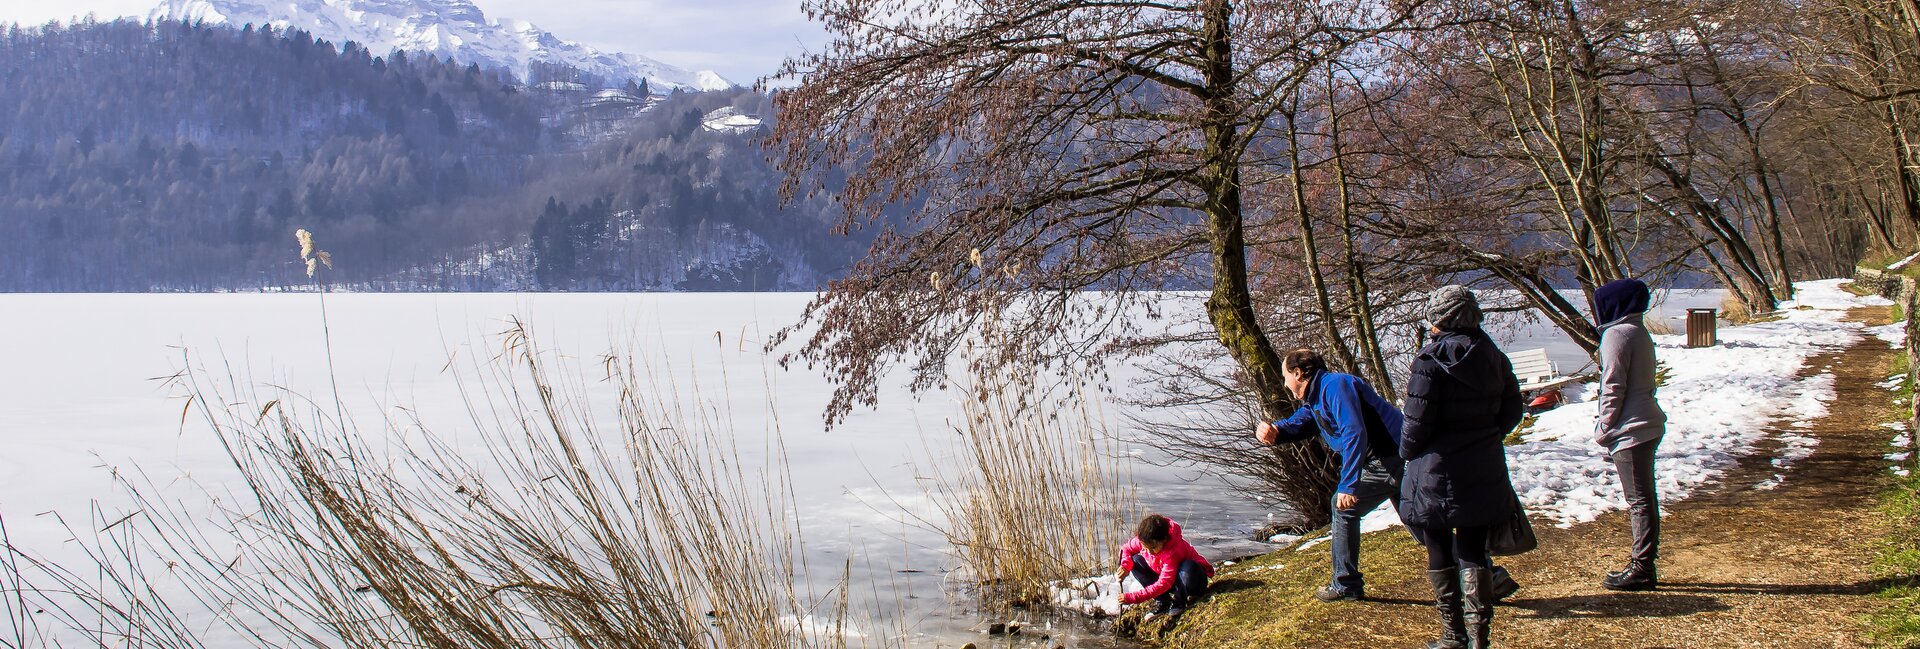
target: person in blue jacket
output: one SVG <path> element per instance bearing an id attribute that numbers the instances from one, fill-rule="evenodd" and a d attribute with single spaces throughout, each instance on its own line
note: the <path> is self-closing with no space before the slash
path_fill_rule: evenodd
<path id="1" fill-rule="evenodd" d="M 1255 437 L 1265 444 L 1304 441 L 1319 435 L 1342 460 L 1332 504 L 1332 583 L 1315 593 L 1321 601 L 1360 600 L 1364 595 L 1363 576 L 1358 568 L 1360 519 L 1383 503 L 1391 501 L 1398 510 L 1403 463 L 1398 453 L 1403 418 L 1401 412 L 1358 376 L 1329 371 L 1322 356 L 1312 350 L 1300 349 L 1285 354 L 1282 365 L 1287 389 L 1294 395 L 1298 407 L 1290 417 L 1276 422 L 1261 422 Z"/>
<path id="2" fill-rule="evenodd" d="M 1276 422 L 1262 422 L 1255 432 L 1258 440 L 1266 444 L 1306 441 L 1319 435 L 1342 460 L 1338 481 L 1331 504 L 1331 540 L 1332 581 L 1314 594 L 1322 601 L 1358 600 L 1364 598 L 1364 578 L 1358 568 L 1360 519 L 1383 503 L 1390 502 L 1399 510 L 1404 464 L 1399 452 L 1404 421 L 1401 411 L 1375 391 L 1365 380 L 1353 375 L 1329 371 L 1322 356 L 1310 349 L 1297 349 L 1283 357 L 1283 377 L 1298 406 L 1292 416 Z M 1501 566 L 1492 566 L 1492 599 L 1501 600 L 1519 590 L 1519 585 Z M 1408 531 L 1421 541 L 1413 528 Z"/>

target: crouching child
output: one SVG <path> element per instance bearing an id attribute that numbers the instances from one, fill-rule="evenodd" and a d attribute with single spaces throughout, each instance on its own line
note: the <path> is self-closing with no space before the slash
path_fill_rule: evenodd
<path id="1" fill-rule="evenodd" d="M 1140 590 L 1121 594 L 1121 604 L 1131 606 L 1153 599 L 1156 603 L 1153 613 L 1177 616 L 1205 593 L 1215 568 L 1182 537 L 1181 528 L 1176 522 L 1157 514 L 1149 514 L 1136 527 L 1136 536 L 1125 544 L 1121 551 L 1120 579 L 1130 574 L 1144 587 Z"/>

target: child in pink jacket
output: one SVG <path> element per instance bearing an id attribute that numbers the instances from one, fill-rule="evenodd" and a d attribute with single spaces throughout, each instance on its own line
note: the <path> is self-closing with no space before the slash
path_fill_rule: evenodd
<path id="1" fill-rule="evenodd" d="M 1135 538 L 1126 543 L 1121 550 L 1121 579 L 1130 573 L 1145 588 L 1121 595 L 1122 605 L 1135 605 L 1153 598 L 1157 603 L 1153 613 L 1179 615 L 1189 605 L 1203 595 L 1214 569 L 1182 536 L 1180 525 L 1159 514 L 1149 514 L 1138 524 Z"/>

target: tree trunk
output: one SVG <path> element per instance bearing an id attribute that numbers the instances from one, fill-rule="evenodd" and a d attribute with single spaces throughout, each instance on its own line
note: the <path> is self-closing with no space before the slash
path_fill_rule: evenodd
<path id="1" fill-rule="evenodd" d="M 1780 299 L 1791 300 L 1794 294 L 1793 278 L 1784 243 L 1782 221 L 1775 196 L 1761 152 L 1757 133 L 1749 133 L 1749 141 L 1755 176 L 1761 191 L 1761 197 L 1766 213 L 1767 240 L 1773 251 L 1772 286 L 1774 294 Z"/>
<path id="2" fill-rule="evenodd" d="M 1689 178 L 1657 151 L 1647 156 L 1647 164 L 1664 176 L 1686 206 L 1687 211 L 1701 228 L 1709 232 L 1731 257 L 1734 267 L 1731 276 L 1736 283 L 1727 287 L 1747 295 L 1748 306 L 1757 313 L 1773 311 L 1777 306 L 1777 299 L 1768 285 L 1758 259 L 1736 225 L 1727 219 L 1719 207 L 1706 199 L 1694 186 Z M 1702 249 L 1704 253 L 1712 255 L 1711 247 Z"/>
<path id="3" fill-rule="evenodd" d="M 1767 258 L 1773 296 L 1778 299 L 1791 299 L 1794 291 L 1789 260 L 1786 253 L 1778 204 L 1763 153 L 1760 129 L 1754 123 L 1746 104 L 1720 64 L 1720 55 L 1713 43 L 1702 35 L 1699 41 L 1714 87 L 1726 98 L 1728 113 L 1746 141 L 1752 173 L 1760 191 L 1759 199 L 1764 209 L 1765 220 L 1758 219 L 1765 242 L 1769 247 Z"/>
<path id="4" fill-rule="evenodd" d="M 1901 200 L 1909 226 L 1920 232 L 1920 179 L 1915 178 L 1914 166 L 1910 160 L 1909 147 L 1904 129 L 1898 121 L 1897 108 L 1890 102 L 1887 107 L 1886 121 L 1891 139 L 1893 158 L 1901 196 Z"/>
<path id="5" fill-rule="evenodd" d="M 1606 82 L 1596 76 L 1600 67 L 1598 49 L 1586 32 L 1576 2 L 1566 2 L 1563 6 L 1579 53 L 1580 67 L 1570 71 L 1572 89 L 1585 96 L 1579 97 L 1580 114 L 1579 153 L 1580 171 L 1574 183 L 1586 228 L 1590 231 L 1593 259 L 1587 275 L 1594 287 L 1625 276 L 1628 267 L 1621 256 L 1606 194 L 1604 135 L 1607 129 L 1606 107 L 1601 90 Z M 1589 249 L 1582 249 L 1582 256 L 1589 254 Z"/>
<path id="6" fill-rule="evenodd" d="M 1591 356 L 1597 354 L 1599 347 L 1598 332 L 1577 307 L 1560 295 L 1550 281 L 1537 271 L 1512 259 L 1466 250 L 1465 255 L 1479 259 L 1477 265 L 1494 274 L 1518 291 L 1550 322 L 1567 334 L 1571 340 Z M 1588 293 L 1591 300 L 1591 289 Z"/>
<path id="7" fill-rule="evenodd" d="M 1240 146 L 1233 107 L 1234 62 L 1229 33 L 1232 5 L 1226 0 L 1208 0 L 1203 6 L 1202 53 L 1206 57 L 1204 131 L 1208 171 L 1203 178 L 1213 265 L 1213 284 L 1205 308 L 1219 340 L 1246 375 L 1250 386 L 1257 392 L 1265 419 L 1279 419 L 1292 413 L 1293 405 L 1285 386 L 1280 359 L 1258 323 L 1249 290 L 1238 156 Z M 1318 526 L 1330 519 L 1329 509 L 1314 505 L 1329 502 L 1335 485 L 1333 454 L 1318 442 L 1274 446 L 1275 461 L 1294 481 L 1279 486 L 1282 500 L 1294 506 L 1307 525 Z"/>
<path id="8" fill-rule="evenodd" d="M 1333 76 L 1333 67 L 1328 66 L 1329 140 L 1339 198 L 1339 208 L 1354 331 L 1360 346 L 1363 359 L 1369 370 L 1371 381 L 1378 392 L 1390 401 L 1398 401 L 1397 393 L 1380 344 L 1378 331 L 1373 312 L 1365 267 L 1361 262 L 1356 242 L 1352 200 L 1344 154 L 1340 144 L 1341 130 L 1336 88 Z"/>
<path id="9" fill-rule="evenodd" d="M 1863 188 L 1855 186 L 1864 210 L 1867 216 L 1866 220 L 1872 232 L 1877 236 L 1888 252 L 1898 251 L 1899 247 L 1889 230 L 1888 223 L 1879 210 L 1874 209 L 1873 202 L 1869 200 Z M 1884 197 L 1884 186 L 1880 192 Z"/>
<path id="10" fill-rule="evenodd" d="M 1361 369 L 1339 331 L 1324 275 L 1321 271 L 1312 218 L 1305 195 L 1306 188 L 1299 154 L 1300 144 L 1297 119 L 1298 107 L 1296 103 L 1291 113 L 1287 115 L 1289 160 L 1292 167 L 1291 181 L 1302 249 L 1302 261 L 1307 272 L 1322 325 L 1322 335 L 1329 352 L 1333 354 L 1343 370 L 1355 373 Z"/>

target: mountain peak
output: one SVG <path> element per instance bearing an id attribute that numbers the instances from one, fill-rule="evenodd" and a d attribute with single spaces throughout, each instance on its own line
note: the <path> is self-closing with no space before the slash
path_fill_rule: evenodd
<path id="1" fill-rule="evenodd" d="M 491 19 L 470 0 L 293 0 L 286 2 L 263 0 L 167 0 L 149 14 L 151 18 L 298 28 L 335 43 L 352 40 L 377 53 L 395 50 L 432 53 L 459 61 L 506 68 L 526 80 L 535 62 L 565 64 L 613 84 L 643 79 L 658 93 L 674 89 L 717 90 L 735 86 L 712 71 L 689 71 L 643 56 L 627 53 L 610 53 L 562 39 L 527 21 L 507 18 Z"/>

